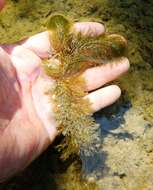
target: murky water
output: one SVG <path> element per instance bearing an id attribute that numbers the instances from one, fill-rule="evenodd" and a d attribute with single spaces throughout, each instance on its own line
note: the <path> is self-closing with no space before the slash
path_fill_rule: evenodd
<path id="1" fill-rule="evenodd" d="M 89 181 L 94 182 L 95 178 L 101 190 L 153 190 L 153 2 L 150 0 L 146 1 L 134 0 L 116 0 L 112 2 L 108 0 L 93 0 L 95 1 L 85 0 L 84 2 L 76 0 L 61 0 L 57 1 L 51 0 L 39 0 L 35 1 L 25 0 L 8 0 L 8 4 L 0 16 L 0 43 L 12 42 L 33 34 L 44 30 L 44 24 L 47 17 L 50 13 L 57 11 L 63 12 L 75 18 L 86 17 L 97 18 L 104 22 L 109 32 L 115 32 L 123 34 L 129 40 L 129 57 L 131 64 L 131 68 L 128 74 L 114 83 L 120 85 L 122 89 L 122 97 L 117 103 L 110 107 L 95 114 L 96 119 L 101 125 L 102 147 L 102 156 L 97 155 L 93 158 L 86 159 L 82 158 L 83 162 L 83 169 L 86 174 Z M 80 170 L 80 163 L 78 158 L 72 158 L 66 162 L 62 163 L 59 159 L 58 154 L 51 147 L 23 173 L 5 184 L 0 185 L 0 189 L 14 189 L 12 190 L 25 189 L 37 190 L 41 189 L 68 190 L 79 189 L 83 190 L 90 189 L 98 189 L 92 182 L 89 186 L 81 179 Z"/>

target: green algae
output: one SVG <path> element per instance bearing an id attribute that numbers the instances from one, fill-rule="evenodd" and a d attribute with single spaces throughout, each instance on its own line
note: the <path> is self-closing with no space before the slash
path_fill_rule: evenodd
<path id="1" fill-rule="evenodd" d="M 54 111 L 57 124 L 57 128 L 63 135 L 65 137 L 62 144 L 59 145 L 62 152 L 62 158 L 67 159 L 73 154 L 83 154 L 87 157 L 92 156 L 96 153 L 98 153 L 100 149 L 101 142 L 99 126 L 95 121 L 92 116 L 92 112 L 91 107 L 89 100 L 83 98 L 89 93 L 84 91 L 86 84 L 84 79 L 80 77 L 85 70 L 92 67 L 106 64 L 110 61 L 117 57 L 123 56 L 127 47 L 127 43 L 123 36 L 115 34 L 108 34 L 106 33 L 99 36 L 91 37 L 87 37 L 79 33 L 77 34 L 72 32 L 72 29 L 74 22 L 64 16 L 60 14 L 53 14 L 47 22 L 47 29 L 50 35 L 50 41 L 52 45 L 53 49 L 53 58 L 46 59 L 43 64 L 47 75 L 56 81 L 55 87 L 52 91 L 52 99 L 54 106 L 53 112 Z M 55 61 L 55 57 L 59 62 Z"/>
<path id="2" fill-rule="evenodd" d="M 153 73 L 152 69 L 153 63 L 153 4 L 152 0 L 140 1 L 142 0 L 117 0 L 113 1 L 105 0 L 97 0 L 93 1 L 89 0 L 85 0 L 84 2 L 77 0 L 37 0 L 33 8 L 29 10 L 28 14 L 22 12 L 23 8 L 20 7 L 21 0 L 8 0 L 7 5 L 0 15 L 0 43 L 10 43 L 44 30 L 44 24 L 49 15 L 57 11 L 66 14 L 75 19 L 82 17 L 82 21 L 86 17 L 91 18 L 91 20 L 97 20 L 105 24 L 109 31 L 114 33 L 118 32 L 123 35 L 128 39 L 129 53 L 129 57 L 131 64 L 131 69 L 129 73 L 118 81 L 124 93 L 122 94 L 127 94 L 133 105 L 142 108 L 144 116 L 153 123 L 153 94 L 152 96 L 153 88 Z M 69 169 L 69 166 L 66 167 L 67 169 L 61 171 L 59 168 L 59 162 L 55 155 L 54 160 L 50 159 L 51 155 L 45 160 L 41 158 L 41 162 L 36 161 L 32 166 L 36 165 L 36 167 L 30 167 L 22 177 L 18 177 L 18 181 L 16 178 L 7 184 L 3 185 L 2 189 L 12 189 L 16 190 L 21 189 L 52 189 L 50 188 L 59 189 L 73 190 L 68 184 L 74 185 L 75 189 L 82 189 L 82 183 L 80 183 L 79 170 L 75 174 L 74 169 Z M 49 181 L 51 170 L 53 174 L 53 179 L 56 179 L 56 185 L 50 186 L 49 183 L 54 183 Z M 49 164 L 54 165 L 56 165 L 56 169 L 47 169 Z M 36 173 L 40 173 L 44 171 L 42 177 L 33 175 Z M 146 186 L 142 184 L 139 188 L 148 190 Z M 125 189 L 128 190 L 131 188 L 125 184 Z M 30 4 L 30 1 L 26 2 Z"/>

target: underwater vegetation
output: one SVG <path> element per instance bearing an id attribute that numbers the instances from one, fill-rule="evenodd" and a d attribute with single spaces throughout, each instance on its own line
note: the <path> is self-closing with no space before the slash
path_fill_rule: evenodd
<path id="1" fill-rule="evenodd" d="M 99 128 L 99 124 L 96 123 L 92 116 L 92 112 L 91 107 L 89 100 L 83 97 L 88 93 L 84 91 L 86 84 L 84 78 L 80 76 L 84 70 L 91 67 L 100 65 L 105 64 L 110 60 L 116 57 L 124 55 L 126 48 L 127 41 L 122 36 L 115 34 L 103 34 L 97 37 L 86 37 L 77 32 L 76 34 L 72 32 L 73 22 L 64 16 L 60 14 L 55 14 L 50 17 L 47 23 L 47 29 L 50 34 L 50 39 L 52 46 L 54 50 L 52 58 L 45 60 L 43 65 L 47 74 L 55 80 L 56 84 L 54 88 L 51 93 L 52 95 L 52 100 L 54 104 L 54 111 L 58 127 L 58 129 L 63 135 L 65 137 L 62 142 L 58 147 L 59 150 L 63 150 L 62 153 L 62 158 L 66 159 L 72 154 L 82 154 L 86 156 L 90 156 L 94 153 L 98 152 L 100 147 L 101 143 Z"/>
<path id="2" fill-rule="evenodd" d="M 124 102 L 130 99 L 133 107 L 140 107 L 143 113 L 141 115 L 145 114 L 145 119 L 149 119 L 149 121 L 153 122 L 153 82 L 153 50 L 153 0 L 148 0 L 144 1 L 140 0 L 117 0 L 113 1 L 105 0 L 83 0 L 38 0 L 34 1 L 28 0 L 7 0 L 6 6 L 0 14 L 0 43 L 11 43 L 45 30 L 44 24 L 51 13 L 59 12 L 70 17 L 75 19 L 79 18 L 92 18 L 92 22 L 97 18 L 104 24 L 109 32 L 123 34 L 128 40 L 128 51 L 131 67 L 129 73 L 122 77 L 117 81 L 122 90 L 122 97 L 125 97 Z M 114 171 L 125 172 L 126 176 L 122 178 L 116 176 L 112 176 L 105 172 L 102 180 L 101 189 L 108 190 L 110 185 L 113 184 L 111 190 L 134 190 L 141 189 L 152 190 L 153 185 L 150 185 L 150 189 L 145 183 L 152 180 L 152 167 L 151 163 L 146 170 L 144 159 L 149 162 L 149 154 L 152 154 L 151 151 L 145 155 L 144 150 L 140 149 L 140 154 L 135 147 L 135 143 L 139 142 L 137 136 L 134 142 L 130 140 L 121 141 L 111 140 L 108 135 L 107 137 L 102 137 L 106 142 L 102 144 L 104 150 L 108 152 L 108 157 L 104 159 L 104 164 L 110 168 L 114 166 L 117 163 L 116 169 L 109 171 L 110 173 Z M 51 147 L 28 168 L 23 173 L 5 184 L 0 185 L 0 189 L 5 190 L 25 190 L 39 190 L 43 189 L 47 190 L 51 189 L 60 190 L 84 190 L 95 189 L 95 187 L 88 188 L 88 186 L 84 186 L 81 180 L 80 183 L 80 169 L 73 164 L 66 165 L 66 163 L 59 160 L 56 152 L 52 152 L 52 147 Z M 143 122 L 141 121 L 136 124 L 137 119 L 133 116 L 133 112 L 128 122 L 133 135 L 133 130 L 136 129 L 136 134 L 141 131 L 140 126 Z M 116 117 L 118 112 L 111 107 L 112 115 Z M 124 171 L 126 169 L 125 165 L 129 166 L 129 172 Z M 150 142 L 153 139 L 149 130 L 150 137 Z M 148 142 L 147 134 L 144 142 Z M 106 111 L 109 116 L 110 114 L 107 109 Z M 122 101 L 119 105 L 124 105 Z M 113 144 L 117 144 L 114 149 Z M 104 116 L 103 111 L 100 115 Z M 133 186 L 133 180 L 135 185 L 137 186 Z M 142 144 L 142 139 L 139 140 Z M 129 144 L 130 149 L 126 144 Z M 120 155 L 122 151 L 123 156 Z"/>

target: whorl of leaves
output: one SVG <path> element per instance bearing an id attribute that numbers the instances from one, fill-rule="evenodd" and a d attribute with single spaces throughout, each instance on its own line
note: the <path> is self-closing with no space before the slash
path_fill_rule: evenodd
<path id="1" fill-rule="evenodd" d="M 91 115 L 90 102 L 83 97 L 87 94 L 84 91 L 86 85 L 84 79 L 81 78 L 80 75 L 85 69 L 98 65 L 105 64 L 110 60 L 116 57 L 122 56 L 124 54 L 126 47 L 126 40 L 122 36 L 115 34 L 104 34 L 100 36 L 96 37 L 86 37 L 80 34 L 81 33 L 76 34 L 72 33 L 73 22 L 68 19 L 62 15 L 52 15 L 47 23 L 47 28 L 50 34 L 50 41 L 52 46 L 54 50 L 52 58 L 44 61 L 44 66 L 47 74 L 51 77 L 56 80 L 56 85 L 52 92 L 54 96 L 53 103 L 54 101 L 54 111 L 59 130 L 65 137 L 62 144 L 57 147 L 60 149 L 64 149 L 63 154 L 63 158 L 66 159 L 70 155 L 74 153 L 80 153 L 80 150 L 83 150 L 86 156 L 90 155 L 94 152 L 97 151 L 100 145 L 99 126 L 94 120 Z"/>

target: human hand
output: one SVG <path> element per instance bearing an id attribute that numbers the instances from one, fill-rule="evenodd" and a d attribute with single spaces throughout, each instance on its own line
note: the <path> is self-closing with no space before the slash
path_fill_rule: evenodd
<path id="1" fill-rule="evenodd" d="M 0 0 L 0 10 L 4 7 L 5 1 L 6 0 Z"/>
<path id="2" fill-rule="evenodd" d="M 0 182 L 10 176 L 24 168 L 42 152 L 50 145 L 57 135 L 56 124 L 50 98 L 50 91 L 56 82 L 45 74 L 41 66 L 42 60 L 51 56 L 51 45 L 49 41 L 49 36 L 48 32 L 44 32 L 31 37 L 24 41 L 11 45 L 1 45 L 0 48 Z M 119 87 L 112 85 L 95 90 L 108 82 L 115 79 L 120 75 L 128 70 L 129 64 L 127 58 L 115 59 L 112 64 L 111 63 L 104 66 L 92 68 L 85 71 L 83 74 L 87 83 L 86 90 L 90 92 L 87 96 L 92 104 L 93 111 L 96 111 L 109 105 L 116 101 L 119 97 L 121 93 Z M 87 35 L 91 36 L 95 35 L 99 35 L 104 32 L 104 27 L 98 23 L 91 23 L 87 22 L 85 23 L 76 23 L 74 26 L 74 31 L 76 32 L 80 31 L 83 35 Z"/>

